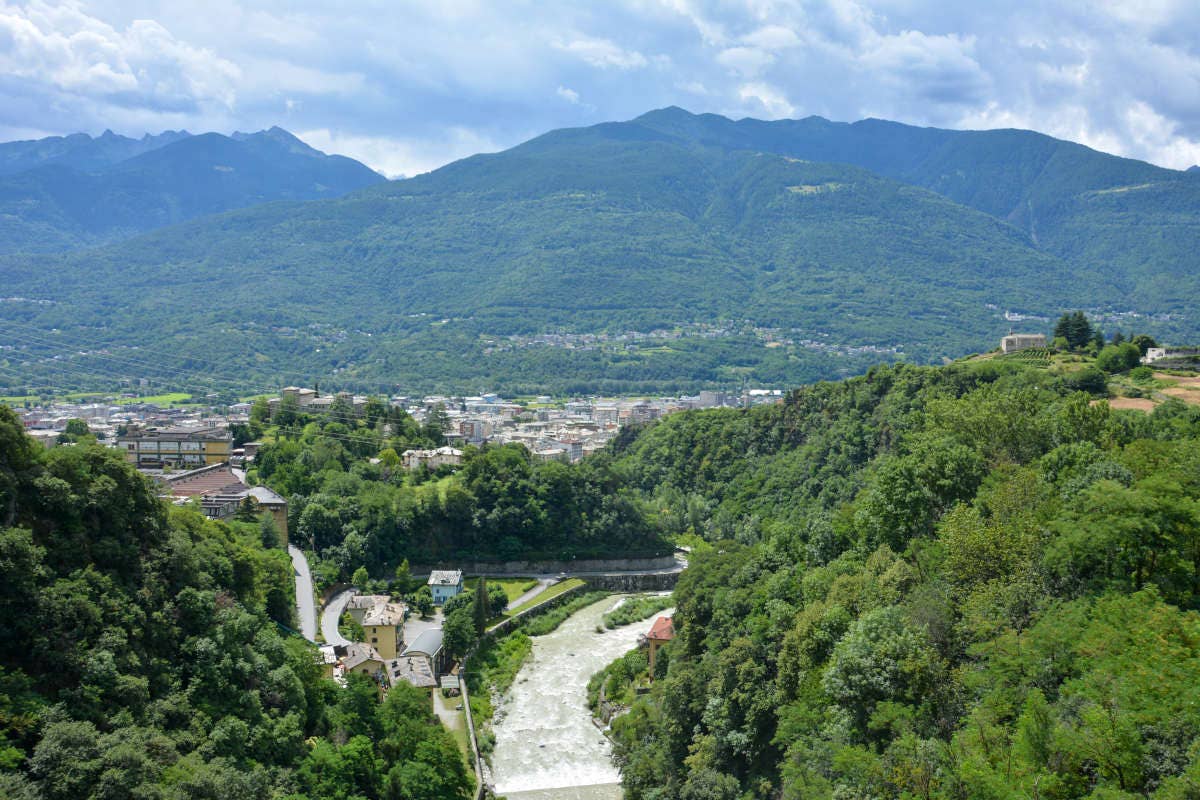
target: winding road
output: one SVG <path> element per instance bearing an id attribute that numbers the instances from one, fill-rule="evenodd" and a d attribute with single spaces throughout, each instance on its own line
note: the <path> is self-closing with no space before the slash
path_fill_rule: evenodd
<path id="1" fill-rule="evenodd" d="M 338 623 L 351 597 L 357 593 L 357 589 L 351 588 L 343 591 L 332 597 L 323 609 L 321 617 L 321 631 L 326 643 L 333 645 L 348 645 L 352 643 L 341 634 L 338 629 Z"/>
<path id="2" fill-rule="evenodd" d="M 301 634 L 310 641 L 315 641 L 317 632 L 316 615 L 313 584 L 307 560 L 303 552 L 297 547 L 289 545 L 288 551 L 292 561 L 296 587 L 296 605 Z"/>

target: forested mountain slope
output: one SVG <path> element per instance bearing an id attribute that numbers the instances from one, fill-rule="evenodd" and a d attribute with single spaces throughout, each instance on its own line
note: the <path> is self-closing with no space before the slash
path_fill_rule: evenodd
<path id="1" fill-rule="evenodd" d="M 750 119 L 735 121 L 713 114 L 693 115 L 676 107 L 652 112 L 623 125 L 630 130 L 604 135 L 637 135 L 630 131 L 640 128 L 671 140 L 727 149 L 761 150 L 810 160 L 854 164 L 895 179 L 924 188 L 1004 220 L 1024 231 L 1035 246 L 1084 268 L 1099 269 L 1129 292 L 1131 303 L 1182 311 L 1197 291 L 1195 245 L 1200 239 L 1200 176 L 1111 155 L 1031 131 L 1017 130 L 961 131 L 915 127 L 878 119 L 839 124 L 818 117 L 768 122 Z M 585 135 L 594 128 L 562 135 Z"/>
<path id="2" fill-rule="evenodd" d="M 877 367 L 860 379 L 797 389 L 778 407 L 678 414 L 620 442 L 613 465 L 643 491 L 667 529 L 703 537 L 675 593 L 678 607 L 666 676 L 613 725 L 628 798 L 641 798 L 1186 798 L 1200 790 L 1200 563 L 1200 410 L 1173 401 L 1148 414 L 1115 411 L 1071 390 L 1062 376 L 999 361 L 939 368 Z"/>
<path id="3" fill-rule="evenodd" d="M 374 682 L 354 675 L 345 689 L 322 677 L 313 645 L 288 632 L 295 598 L 289 557 L 277 544 L 275 529 L 257 522 L 214 523 L 192 508 L 168 508 L 119 452 L 85 441 L 47 451 L 25 435 L 18 417 L 0 405 L 0 636 L 0 796 L 10 800 L 88 800 L 106 798 L 248 800 L 369 797 L 450 798 L 467 797 L 471 780 L 456 745 L 431 712 L 427 694 L 402 683 L 381 705 Z"/>
<path id="4" fill-rule="evenodd" d="M 117 246 L 61 257 L 9 257 L 0 268 L 13 294 L 54 300 L 54 305 L 14 305 L 4 310 L 9 317 L 41 329 L 86 327 L 84 336 L 95 345 L 145 341 L 148 329 L 178 352 L 229 362 L 240 347 L 239 369 L 316 373 L 337 367 L 342 381 L 443 376 L 443 386 L 461 375 L 604 381 L 621 375 L 581 354 L 548 367 L 485 352 L 487 339 L 549 330 L 622 332 L 743 321 L 847 345 L 886 345 L 922 360 L 956 354 L 1001 332 L 1005 322 L 987 305 L 1024 308 L 1119 299 L 1101 273 L 1074 268 L 1033 248 L 1016 228 L 927 191 L 845 165 L 809 163 L 770 154 L 697 148 L 664 141 L 618 138 L 525 146 L 495 155 L 473 157 L 412 180 L 388 183 L 329 202 L 262 206 L 165 229 Z M 712 381 L 717 363 L 755 365 L 769 355 L 760 344 L 679 362 L 667 348 L 657 375 Z M 773 379 L 792 383 L 830 373 L 819 352 L 794 348 L 782 352 Z M 340 340 L 303 348 L 262 325 L 300 330 L 319 324 L 344 332 Z M 190 309 L 185 318 L 165 310 L 181 305 Z M 57 276 L 52 291 L 43 283 L 46 274 Z M 213 303 L 212 286 L 221 286 L 220 303 Z"/>
<path id="5" fill-rule="evenodd" d="M 195 136 L 169 133 L 137 140 L 107 135 L 94 139 L 77 137 L 0 145 L 0 163 L 8 173 L 0 177 L 0 252 L 43 252 L 77 248 L 112 241 L 197 217 L 275 200 L 302 200 L 335 197 L 385 179 L 354 159 L 326 155 L 311 148 L 281 129 L 272 130 L 229 137 L 213 133 Z"/>
<path id="6" fill-rule="evenodd" d="M 501 153 L 473 156 L 414 179 L 382 183 L 334 200 L 258 206 L 199 219 L 100 249 L 64 255 L 11 255 L 0 259 L 0 274 L 13 297 L 2 316 L 37 334 L 56 328 L 65 343 L 57 353 L 29 339 L 6 366 L 48 385 L 82 385 L 107 372 L 77 355 L 90 347 L 159 346 L 179 355 L 174 374 L 242 372 L 241 379 L 283 384 L 334 375 L 341 386 L 371 390 L 400 382 L 415 390 L 650 391 L 754 381 L 786 385 L 857 372 L 873 362 L 901 357 L 927 363 L 987 348 L 1010 327 L 1005 310 L 1051 319 L 1065 308 L 1092 308 L 1123 320 L 1140 314 L 1149 332 L 1180 342 L 1200 336 L 1193 310 L 1200 286 L 1194 246 L 1200 238 L 1200 179 L 1026 131 L 949 132 L 871 120 L 846 125 L 816 118 L 762 123 L 663 109 L 626 122 L 555 131 Z M 234 158 L 254 140 L 311 163 L 281 131 L 238 140 L 195 136 L 139 156 L 103 174 L 117 186 L 148 173 L 197 190 L 169 206 L 178 216 L 212 210 L 232 179 L 247 202 L 290 195 L 267 188 L 296 175 L 265 172 Z M 120 197 L 45 204 L 43 227 L 54 228 L 76 211 L 112 232 L 132 225 Z M 612 335 L 650 331 L 683 332 L 643 347 L 541 347 L 526 341 L 533 334 Z M 24 212 L 0 218 L 19 226 L 34 218 Z M 170 155 L 184 147 L 197 153 L 179 163 Z"/>

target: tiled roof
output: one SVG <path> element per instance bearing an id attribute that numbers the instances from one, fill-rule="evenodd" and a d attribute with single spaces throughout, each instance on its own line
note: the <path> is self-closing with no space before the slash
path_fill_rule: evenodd
<path id="1" fill-rule="evenodd" d="M 647 639 L 662 641 L 668 641 L 674 638 L 674 633 L 673 621 L 671 617 L 662 616 L 656 619 L 647 635 Z"/>

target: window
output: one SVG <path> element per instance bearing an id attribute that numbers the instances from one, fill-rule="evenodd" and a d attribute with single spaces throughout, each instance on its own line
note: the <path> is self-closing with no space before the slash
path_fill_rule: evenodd
<path id="1" fill-rule="evenodd" d="M 371 643 L 373 644 L 377 644 L 378 642 L 378 638 L 376 637 L 372 637 L 371 639 Z"/>

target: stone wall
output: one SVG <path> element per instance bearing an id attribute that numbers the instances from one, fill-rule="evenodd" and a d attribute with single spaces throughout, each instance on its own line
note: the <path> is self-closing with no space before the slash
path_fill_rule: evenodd
<path id="1" fill-rule="evenodd" d="M 652 558 L 602 559 L 588 559 L 553 561 L 460 562 L 454 562 L 436 566 L 426 565 L 415 565 L 410 568 L 414 576 L 427 575 L 433 569 L 452 569 L 461 570 L 467 575 L 527 575 L 563 573 L 574 574 L 590 572 L 660 570 L 673 568 L 677 563 L 671 554 Z"/>
<path id="2" fill-rule="evenodd" d="M 680 573 L 676 572 L 666 573 L 632 574 L 615 574 L 592 576 L 584 578 L 589 588 L 610 591 L 618 593 L 630 593 L 673 590 L 678 580 Z"/>

